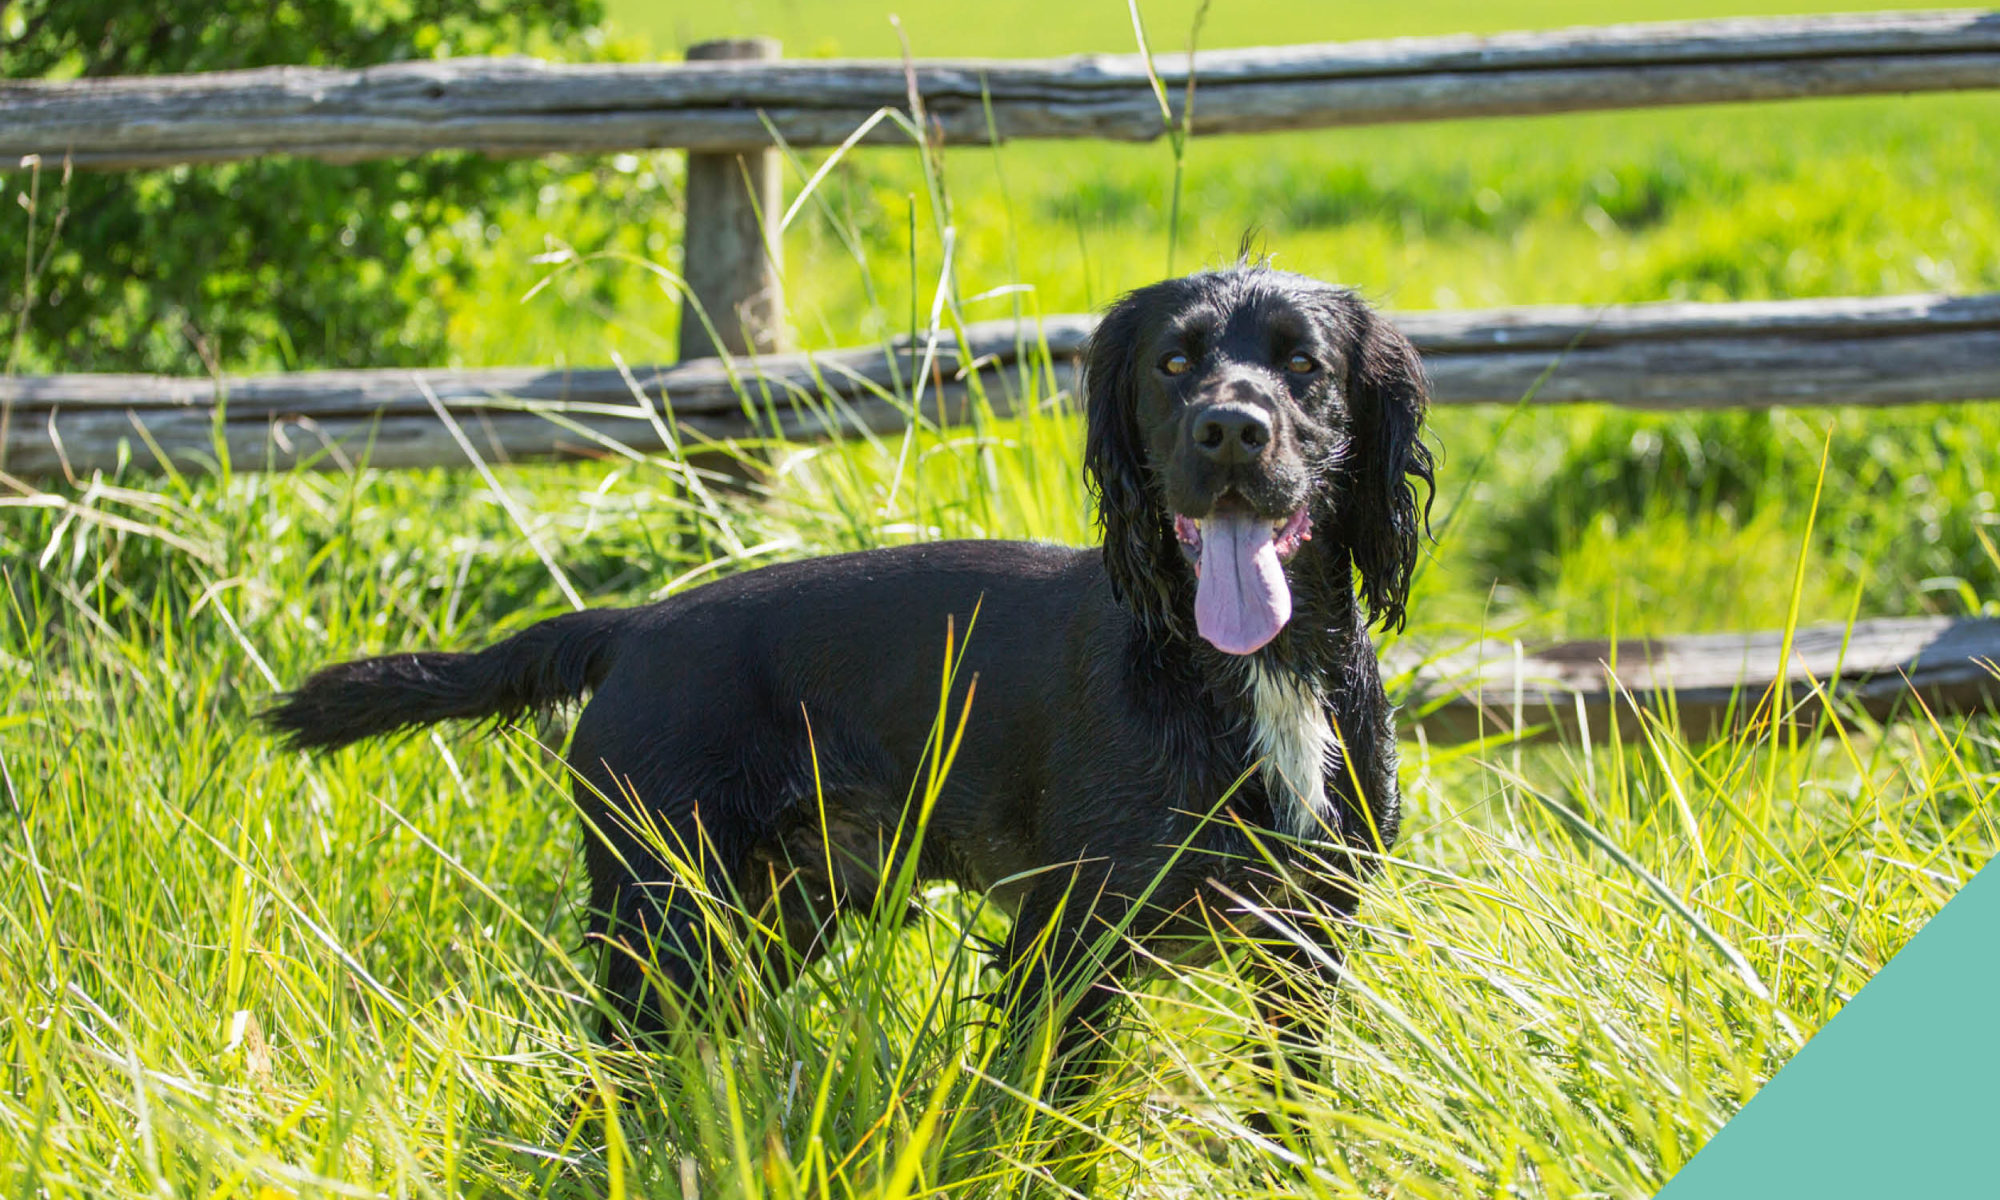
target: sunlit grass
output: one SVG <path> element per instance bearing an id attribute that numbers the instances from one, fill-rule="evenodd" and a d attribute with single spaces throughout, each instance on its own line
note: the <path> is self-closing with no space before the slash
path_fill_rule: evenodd
<path id="1" fill-rule="evenodd" d="M 476 643 L 564 607 L 523 533 L 468 474 L 261 477 L 81 501 L 182 539 L 188 548 L 51 509 L 9 509 L 3 755 L 14 823 L 0 876 L 10 1089 L 0 1101 L 13 1185 L 81 1195 L 285 1191 L 546 1194 L 613 1194 L 804 1195 L 1016 1194 L 1030 1177 L 1165 1195 L 1224 1188 L 1231 1194 L 1649 1194 L 1984 861 L 2000 838 L 2000 762 L 1989 722 L 1840 723 L 1799 740 L 1758 727 L 1727 741 L 1689 744 L 1670 727 L 1559 748 L 1408 748 L 1404 774 L 1413 813 L 1403 842 L 1371 888 L 1327 1051 L 1330 1078 L 1294 1101 L 1285 1138 L 1257 1141 L 1240 1124 L 1262 1100 L 1246 1058 L 1258 1035 L 1230 964 L 1149 988 L 1102 1093 L 1063 1116 L 1030 1103 L 1034 1066 L 998 1067 L 968 933 L 997 931 L 964 897 L 928 892 L 923 922 L 879 922 L 782 995 L 735 976 L 706 1033 L 645 1059 L 594 1048 L 590 956 L 578 948 L 576 839 L 560 769 L 526 737 L 413 739 L 314 762 L 280 751 L 249 725 L 263 696 L 329 657 L 397 646 Z M 509 472 L 502 479 L 593 603 L 643 598 L 733 542 L 794 554 L 957 533 L 1087 537 L 1067 419 L 919 441 L 896 504 L 884 505 L 899 446 L 807 448 L 767 504 L 689 505 L 669 469 L 601 465 Z M 1700 600 L 1668 593 L 1643 597 L 1652 614 Z M 1579 551 L 1608 571 L 1614 552 L 1587 539 Z M 1767 544 L 1787 569 L 1798 547 Z"/>
<path id="2" fill-rule="evenodd" d="M 758 494 L 692 495 L 673 459 L 518 469 L 498 474 L 521 521 L 472 473 L 240 476 L 125 488 L 100 484 L 57 507 L 10 506 L 2 752 L 18 831 L 0 870 L 1 972 L 19 1003 L 5 1031 L 16 1084 L 0 1111 L 21 1179 L 54 1193 L 1013 1194 L 1038 1181 L 1140 1194 L 1648 1194 L 1700 1145 L 1993 852 L 2000 751 L 1988 721 L 1824 724 L 1803 737 L 1758 725 L 1712 744 L 1625 715 L 1569 747 L 1409 747 L 1407 835 L 1370 889 L 1325 1054 L 1329 1074 L 1282 1108 L 1277 1141 L 1250 1136 L 1243 1120 L 1268 1104 L 1248 1063 L 1260 1036 L 1235 962 L 1149 987 L 1135 1007 L 1107 1086 L 1079 1107 L 1056 1113 L 1037 1102 L 1035 1058 L 1000 1062 L 971 936 L 999 929 L 969 898 L 932 890 L 906 930 L 899 919 L 868 924 L 798 986 L 780 995 L 737 973 L 669 1049 L 643 1056 L 599 1048 L 567 789 L 559 766 L 524 733 L 494 743 L 442 735 L 309 760 L 280 751 L 250 725 L 265 696 L 329 658 L 401 646 L 477 644 L 566 607 L 532 542 L 595 604 L 641 600 L 763 559 L 946 536 L 1027 536 L 1086 542 L 1091 534 L 1068 404 L 908 439 L 770 447 L 778 469 Z M 1810 496 L 1825 445 L 1823 419 L 1776 414 L 1733 445 L 1761 470 L 1701 451 L 1718 428 L 1675 423 L 1679 458 L 1613 420 L 1567 427 L 1599 455 L 1561 507 L 1539 500 L 1520 465 L 1466 448 L 1411 639 L 1451 641 L 1474 616 L 1596 632 L 1720 625 L 1792 610 L 1792 579 L 1806 617 L 1850 594 L 1823 579 L 1784 489 Z M 1835 430 L 1839 454 L 1820 529 L 1851 530 L 1857 487 L 1891 452 L 1926 463 L 1908 435 L 1940 417 Z M 1530 506 L 1554 524 L 1555 576 L 1499 598 L 1464 581 L 1505 558 L 1522 521 L 1497 500 Z M 1482 417 L 1498 449 L 1556 437 L 1560 429 Z M 1727 599 L 1730 562 L 1769 570 L 1737 609 Z M 1588 492 L 1634 524 L 1569 525 Z"/>

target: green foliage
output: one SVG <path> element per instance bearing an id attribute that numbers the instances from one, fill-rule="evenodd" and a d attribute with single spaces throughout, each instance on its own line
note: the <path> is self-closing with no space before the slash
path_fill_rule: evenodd
<path id="1" fill-rule="evenodd" d="M 17 236 L 0 237 L 0 279 L 8 280 L 8 323 L 27 322 L 22 368 L 46 370 L 141 370 L 196 374 L 212 369 L 425 364 L 446 357 L 447 315 L 434 290 L 466 279 L 471 262 L 461 248 L 485 242 L 492 212 L 532 197 L 542 181 L 539 166 L 455 155 L 345 166 L 286 159 L 142 172 L 78 172 L 62 188 L 60 162 L 43 163 L 44 244 L 58 210 L 65 214 L 52 256 L 30 287 L 21 290 L 28 244 Z M 526 47 L 580 49 L 601 12 L 598 0 L 453 3 L 442 0 L 217 0 L 199 5 L 164 6 L 141 0 L 18 0 L 0 8 L 0 76 L 60 78 L 219 70 L 281 64 L 359 66 L 414 57 L 493 53 Z"/>

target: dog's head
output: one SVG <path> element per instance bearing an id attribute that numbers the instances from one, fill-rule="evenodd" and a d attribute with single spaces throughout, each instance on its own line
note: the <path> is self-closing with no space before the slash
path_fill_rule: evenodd
<path id="1" fill-rule="evenodd" d="M 1118 595 L 1156 635 L 1182 632 L 1190 572 L 1196 632 L 1225 653 L 1252 654 L 1279 634 L 1291 617 L 1294 585 L 1309 556 L 1352 588 L 1351 562 L 1372 620 L 1400 627 L 1430 496 L 1433 459 L 1418 436 L 1428 396 L 1419 356 L 1407 340 L 1349 291 L 1256 265 L 1175 278 L 1134 291 L 1111 308 L 1091 339 L 1083 368 L 1088 422 L 1085 464 L 1100 501 L 1107 568 Z M 1427 489 L 1420 509 L 1414 480 Z"/>

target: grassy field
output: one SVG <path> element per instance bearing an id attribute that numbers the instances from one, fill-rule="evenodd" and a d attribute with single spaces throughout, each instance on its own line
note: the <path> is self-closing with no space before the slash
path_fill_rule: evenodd
<path id="1" fill-rule="evenodd" d="M 928 892 L 924 922 L 877 922 L 787 994 L 748 986 L 673 1051 L 635 1059 L 589 1040 L 590 956 L 578 947 L 577 839 L 559 766 L 522 731 L 486 743 L 448 733 L 311 761 L 275 749 L 249 722 L 271 693 L 328 658 L 414 645 L 474 646 L 568 607 L 638 601 L 779 557 L 953 535 L 1091 539 L 1072 412 L 1049 414 L 897 441 L 775 448 L 785 467 L 764 496 L 712 494 L 670 458 L 501 471 L 507 504 L 470 472 L 113 479 L 0 502 L 0 997 L 0 1186 L 17 1195 L 1015 1196 L 1095 1184 L 1097 1195 L 1650 1195 L 2000 845 L 2000 731 L 1991 720 L 1836 723 L 1695 742 L 1670 725 L 1554 747 L 1407 745 L 1407 836 L 1371 890 L 1318 1084 L 1276 1144 L 1247 1137 L 1249 1009 L 1235 963 L 1157 983 L 1134 1012 L 1109 1088 L 1066 1114 L 1032 1104 L 1033 1067 L 993 1062 L 964 938 L 993 925 L 962 897 Z M 1253 225 L 1285 265 L 1342 279 L 1396 307 L 2000 288 L 2000 167 L 1988 152 L 2000 100 L 1976 95 L 1494 122 L 1195 144 L 1177 264 L 1219 261 Z M 1765 626 L 1879 613 L 2000 611 L 1995 414 L 1963 406 L 1878 413 L 1810 411 L 1643 417 L 1593 410 L 1440 413 L 1440 539 L 1422 568 L 1409 638 L 1425 641 Z M 536 212 L 482 214 L 419 248 L 480 257 L 479 283 L 446 296 L 462 362 L 651 360 L 671 345 L 674 315 L 643 271 L 598 260 L 523 303 L 544 239 L 668 260 L 678 233 L 672 155 L 646 155 L 552 177 Z M 951 315 L 1076 311 L 1166 271 L 1167 148 L 1028 145 L 944 156 L 956 251 Z M 791 291 L 806 343 L 852 342 L 902 327 L 943 281 L 942 226 L 913 152 L 860 155 L 838 170 L 835 213 L 865 252 L 858 262 L 823 215 L 788 234 Z M 1335 6 L 1269 1 L 1214 6 L 1205 46 L 1601 20 L 1579 4 Z M 1124 5 L 1032 2 L 993 20 L 966 2 L 900 8 L 918 54 L 1125 49 Z M 662 50 L 717 32 L 778 32 L 797 53 L 893 53 L 879 4 L 794 2 L 662 15 L 631 4 L 614 15 Z M 1146 7 L 1157 43 L 1183 42 L 1191 3 Z"/>

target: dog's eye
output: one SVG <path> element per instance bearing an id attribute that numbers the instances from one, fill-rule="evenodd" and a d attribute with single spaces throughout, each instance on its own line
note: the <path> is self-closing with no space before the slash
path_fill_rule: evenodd
<path id="1" fill-rule="evenodd" d="M 1316 370 L 1318 366 L 1314 359 L 1303 353 L 1295 353 L 1290 356 L 1286 364 L 1287 371 L 1293 374 L 1303 375 L 1310 374 Z"/>
<path id="2" fill-rule="evenodd" d="M 1183 375 L 1191 369 L 1191 361 L 1185 353 L 1175 352 L 1167 355 L 1160 361 L 1159 368 L 1163 373 L 1173 376 Z"/>

